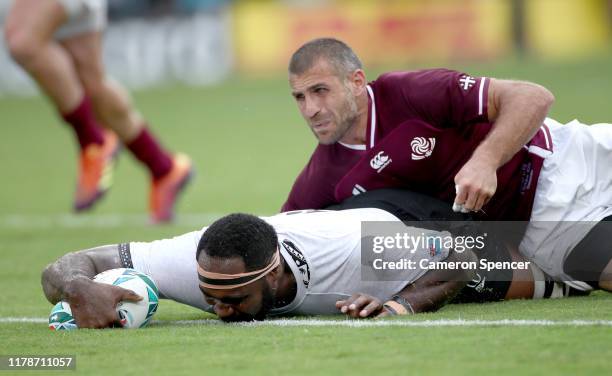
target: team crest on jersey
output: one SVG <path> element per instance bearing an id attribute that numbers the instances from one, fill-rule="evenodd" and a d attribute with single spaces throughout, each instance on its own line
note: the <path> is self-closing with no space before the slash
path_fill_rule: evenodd
<path id="1" fill-rule="evenodd" d="M 296 247 L 294 243 L 288 240 L 283 240 L 281 244 L 282 244 L 284 248 L 291 257 L 298 268 L 302 276 L 302 281 L 305 287 L 308 288 L 310 279 L 310 269 L 306 259 L 301 251 Z"/>
<path id="2" fill-rule="evenodd" d="M 392 162 L 392 160 L 389 156 L 384 154 L 384 151 L 381 151 L 373 157 L 370 161 L 370 166 L 374 169 L 379 173 L 388 165 Z"/>
<path id="3" fill-rule="evenodd" d="M 412 156 L 412 160 L 419 160 L 424 159 L 430 156 L 433 152 L 436 142 L 435 138 L 431 137 L 430 138 L 420 137 L 415 137 L 411 142 Z"/>
<path id="4" fill-rule="evenodd" d="M 465 91 L 469 90 L 472 87 L 476 84 L 476 80 L 475 78 L 468 75 L 463 75 L 459 80 L 459 86 Z"/>

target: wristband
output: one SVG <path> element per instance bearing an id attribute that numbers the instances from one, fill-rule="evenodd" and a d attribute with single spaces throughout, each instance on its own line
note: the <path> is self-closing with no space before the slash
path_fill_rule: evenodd
<path id="1" fill-rule="evenodd" d="M 393 315 L 406 315 L 415 313 L 413 308 L 409 302 L 403 297 L 399 295 L 394 295 L 392 299 L 384 303 L 383 306 L 385 308 Z"/>

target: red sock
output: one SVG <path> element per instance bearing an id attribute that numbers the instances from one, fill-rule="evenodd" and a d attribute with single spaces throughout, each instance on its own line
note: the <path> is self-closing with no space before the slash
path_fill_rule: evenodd
<path id="1" fill-rule="evenodd" d="M 72 112 L 62 115 L 63 119 L 73 127 L 81 149 L 83 149 L 90 144 L 95 143 L 101 145 L 104 143 L 103 130 L 98 124 L 94 116 L 90 101 L 85 95 L 80 103 Z"/>
<path id="2" fill-rule="evenodd" d="M 145 164 L 149 169 L 154 179 L 160 178 L 170 172 L 173 163 L 170 155 L 165 151 L 162 148 L 154 137 L 150 133 L 146 127 L 143 128 L 139 135 L 127 145 L 128 149 L 133 153 L 135 157 Z"/>

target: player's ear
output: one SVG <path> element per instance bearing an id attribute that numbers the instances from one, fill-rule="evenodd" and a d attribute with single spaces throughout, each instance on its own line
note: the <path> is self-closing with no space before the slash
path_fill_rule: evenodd
<path id="1" fill-rule="evenodd" d="M 361 69 L 355 69 L 349 76 L 349 81 L 351 85 L 353 91 L 353 95 L 358 96 L 362 94 L 366 89 L 367 80 L 366 82 L 365 72 Z"/>
<path id="2" fill-rule="evenodd" d="M 273 286 L 276 286 L 281 275 L 281 265 L 279 265 L 268 273 L 265 277 L 266 278 L 268 283 L 269 283 Z"/>

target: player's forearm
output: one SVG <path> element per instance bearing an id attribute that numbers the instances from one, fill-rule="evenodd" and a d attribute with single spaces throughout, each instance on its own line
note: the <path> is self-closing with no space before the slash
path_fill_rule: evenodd
<path id="1" fill-rule="evenodd" d="M 81 251 L 69 253 L 63 256 L 55 262 L 47 266 L 42 274 L 42 284 L 45 295 L 50 302 L 55 304 L 57 301 L 69 299 L 71 295 L 76 293 L 83 287 L 83 284 L 91 283 L 91 279 L 97 274 L 103 271 L 115 268 L 121 267 L 117 245 L 108 245 Z"/>
<path id="2" fill-rule="evenodd" d="M 50 264 L 44 269 L 41 280 L 44 293 L 47 299 L 54 304 L 61 300 L 65 299 L 71 288 L 80 279 L 91 279 L 96 273 L 96 269 L 93 260 L 86 255 L 85 251 L 66 254 L 55 262 Z"/>
<path id="3" fill-rule="evenodd" d="M 462 288 L 466 285 L 467 281 L 446 281 L 428 285 L 427 287 L 416 290 L 402 292 L 399 295 L 405 298 L 410 304 L 414 313 L 431 312 L 437 311 L 439 309 L 449 302 L 453 297 L 457 295 Z"/>
<path id="4" fill-rule="evenodd" d="M 430 312 L 438 310 L 458 294 L 473 277 L 473 271 L 467 270 L 441 270 L 430 270 L 422 277 L 402 290 L 398 295 L 404 298 L 410 305 L 414 313 L 426 312 Z M 477 262 L 477 258 L 472 251 L 466 250 L 465 252 L 459 253 L 453 251 L 445 261 L 454 263 L 465 262 Z"/>
<path id="5" fill-rule="evenodd" d="M 493 95 L 489 118 L 493 123 L 492 129 L 486 138 L 475 151 L 472 158 L 482 158 L 489 161 L 499 167 L 504 164 L 530 140 L 540 127 L 554 101 L 554 97 L 550 91 L 540 85 L 524 82 L 496 81 L 498 88 Z"/>

